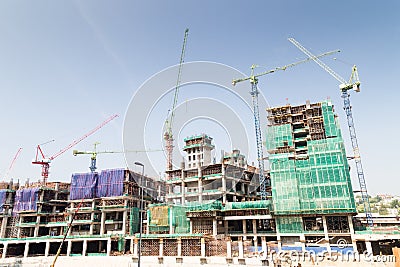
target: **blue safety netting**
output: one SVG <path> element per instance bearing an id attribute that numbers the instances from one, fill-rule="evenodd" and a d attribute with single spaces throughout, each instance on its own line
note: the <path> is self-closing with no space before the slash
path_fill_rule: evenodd
<path id="1" fill-rule="evenodd" d="M 100 175 L 98 180 L 97 189 L 97 197 L 108 197 L 121 196 L 123 193 L 123 184 L 125 176 L 125 170 L 123 169 L 113 169 L 111 170 L 103 170 Z"/>
<path id="2" fill-rule="evenodd" d="M 98 175 L 97 173 L 82 173 L 78 174 L 73 174 L 71 178 L 70 195 L 70 200 L 84 199 L 88 199 L 95 198 L 96 196 L 97 187 Z"/>
<path id="3" fill-rule="evenodd" d="M 39 188 L 24 188 L 26 189 L 21 189 L 16 191 L 15 200 L 13 211 L 15 214 L 15 212 L 24 211 L 37 211 L 37 206 L 38 194 Z"/>
<path id="4" fill-rule="evenodd" d="M 6 201 L 6 196 L 7 190 L 5 189 L 1 189 L 0 192 L 0 212 L 3 212 L 4 210 L 4 205 Z"/>

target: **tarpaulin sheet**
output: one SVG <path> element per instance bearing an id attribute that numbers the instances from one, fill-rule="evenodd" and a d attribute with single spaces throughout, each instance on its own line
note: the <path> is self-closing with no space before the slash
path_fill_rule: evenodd
<path id="1" fill-rule="evenodd" d="M 4 205 L 6 200 L 6 196 L 7 190 L 3 189 L 1 190 L 0 191 L 0 212 L 3 212 L 4 210 Z"/>
<path id="2" fill-rule="evenodd" d="M 97 173 L 83 173 L 79 174 L 73 174 L 71 178 L 70 195 L 70 200 L 84 199 L 88 199 L 95 198 L 96 196 L 97 187 L 98 175 Z"/>
<path id="3" fill-rule="evenodd" d="M 38 194 L 39 188 L 24 188 L 26 189 L 21 189 L 16 191 L 15 200 L 13 211 L 15 214 L 15 212 L 24 211 L 37 211 L 37 206 Z"/>
<path id="4" fill-rule="evenodd" d="M 123 193 L 123 184 L 125 177 L 125 170 L 123 169 L 113 169 L 111 170 L 103 170 L 100 175 L 98 180 L 97 191 L 97 197 L 108 197 L 121 196 Z"/>

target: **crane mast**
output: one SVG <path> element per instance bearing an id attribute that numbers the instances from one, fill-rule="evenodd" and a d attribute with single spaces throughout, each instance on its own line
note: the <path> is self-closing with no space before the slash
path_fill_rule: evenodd
<path id="1" fill-rule="evenodd" d="M 333 53 L 340 52 L 338 49 L 333 51 L 327 52 L 317 56 L 313 56 L 306 59 L 289 64 L 282 67 L 277 67 L 274 69 L 263 72 L 258 74 L 254 74 L 254 69 L 258 66 L 254 65 L 251 66 L 251 75 L 248 77 L 233 80 L 231 84 L 235 85 L 240 82 L 249 80 L 251 84 L 251 91 L 250 93 L 252 97 L 253 112 L 255 129 L 256 137 L 257 153 L 259 169 L 260 192 L 262 201 L 267 199 L 267 187 L 269 184 L 267 183 L 264 171 L 264 163 L 263 150 L 262 133 L 260 123 L 259 108 L 258 101 L 258 97 L 259 91 L 257 86 L 258 84 L 258 77 L 268 74 L 273 73 L 280 70 L 284 71 L 288 68 L 293 67 L 299 64 L 307 62 L 314 59 L 333 54 Z"/>
<path id="2" fill-rule="evenodd" d="M 318 59 L 313 59 L 316 63 L 326 71 L 338 81 L 340 82 L 339 87 L 341 91 L 341 97 L 343 98 L 344 110 L 346 114 L 352 147 L 353 151 L 357 174 L 359 182 L 362 199 L 367 223 L 369 226 L 373 226 L 373 222 L 370 205 L 364 173 L 361 160 L 356 133 L 354 121 L 352 113 L 352 107 L 350 101 L 350 97 L 349 90 L 353 89 L 353 90 L 360 93 L 360 83 L 358 75 L 357 67 L 354 65 L 352 68 L 352 72 L 350 78 L 348 82 L 334 71 L 322 61 Z M 309 56 L 314 55 L 309 51 L 297 41 L 293 38 L 288 38 L 288 40 L 304 53 Z"/>
<path id="3" fill-rule="evenodd" d="M 189 29 L 185 29 L 184 35 L 184 39 L 181 53 L 179 66 L 178 71 L 178 75 L 175 89 L 173 103 L 171 111 L 170 109 L 171 114 L 168 121 L 168 117 L 165 123 L 166 125 L 166 131 L 164 134 L 165 144 L 165 148 L 167 156 L 167 170 L 172 170 L 173 165 L 172 161 L 173 153 L 173 133 L 172 131 L 173 121 L 175 114 L 175 109 L 177 104 L 179 89 L 181 81 L 182 68 L 184 60 L 186 45 Z"/>

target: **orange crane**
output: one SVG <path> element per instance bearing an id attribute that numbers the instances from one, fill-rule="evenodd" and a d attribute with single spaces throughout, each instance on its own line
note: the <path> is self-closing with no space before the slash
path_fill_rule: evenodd
<path id="1" fill-rule="evenodd" d="M 73 147 L 86 138 L 94 133 L 114 119 L 119 116 L 116 114 L 114 114 L 96 127 L 78 139 L 74 141 L 64 148 L 55 154 L 49 157 L 46 157 L 43 152 L 39 144 L 36 149 L 36 155 L 35 160 L 31 163 L 33 164 L 37 164 L 42 166 L 42 173 L 41 171 L 42 179 L 42 183 L 45 185 L 47 182 L 48 177 L 49 173 L 50 162 Z"/>

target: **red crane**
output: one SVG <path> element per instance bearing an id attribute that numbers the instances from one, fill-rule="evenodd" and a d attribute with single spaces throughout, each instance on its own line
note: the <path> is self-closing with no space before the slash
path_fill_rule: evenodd
<path id="1" fill-rule="evenodd" d="M 64 148 L 60 150 L 60 151 L 49 157 L 46 157 L 43 152 L 39 144 L 36 149 L 36 155 L 35 160 L 31 163 L 34 164 L 38 164 L 42 166 L 42 170 L 41 174 L 43 179 L 42 181 L 44 185 L 48 182 L 47 181 L 49 173 L 50 162 L 54 159 L 73 147 L 83 140 L 97 131 L 118 116 L 119 115 L 115 114 L 87 133 Z"/>
<path id="2" fill-rule="evenodd" d="M 22 150 L 22 148 L 19 148 L 12 161 L 9 168 L 8 169 L 5 175 L 4 177 L 3 175 L 3 181 L 6 179 L 4 178 L 8 178 L 8 176 L 12 169 L 16 160 L 17 160 Z"/>

